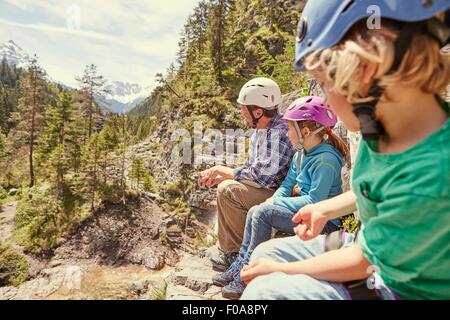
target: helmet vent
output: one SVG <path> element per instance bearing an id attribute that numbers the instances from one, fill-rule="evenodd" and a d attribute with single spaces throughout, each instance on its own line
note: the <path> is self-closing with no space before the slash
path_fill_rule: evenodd
<path id="1" fill-rule="evenodd" d="M 310 103 L 313 99 L 311 98 L 307 100 L 306 103 Z"/>
<path id="2" fill-rule="evenodd" d="M 303 17 L 302 17 L 299 22 L 297 28 L 297 34 L 296 41 L 299 43 L 303 41 L 306 36 L 308 28 L 308 25 L 306 19 Z"/>
<path id="3" fill-rule="evenodd" d="M 433 1 L 431 0 L 423 0 L 422 3 L 425 8 L 429 8 L 433 6 Z"/>
<path id="4" fill-rule="evenodd" d="M 327 110 L 327 114 L 330 119 L 334 119 L 334 117 L 333 113 L 329 110 Z"/>
<path id="5" fill-rule="evenodd" d="M 347 11 L 348 11 L 348 10 L 355 2 L 354 0 L 350 0 L 344 8 L 341 13 L 343 14 L 344 13 Z"/>

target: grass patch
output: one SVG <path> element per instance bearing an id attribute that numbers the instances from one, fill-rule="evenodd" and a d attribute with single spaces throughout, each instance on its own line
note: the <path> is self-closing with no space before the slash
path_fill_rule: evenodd
<path id="1" fill-rule="evenodd" d="M 167 298 L 167 292 L 168 284 L 165 280 L 163 284 L 159 286 L 155 286 L 151 287 L 152 295 L 152 300 L 166 300 Z"/>
<path id="2" fill-rule="evenodd" d="M 27 260 L 23 256 L 18 253 L 9 245 L 1 244 L 0 242 L 0 286 L 17 286 L 22 283 L 27 279 L 28 275 L 28 268 L 29 268 Z"/>

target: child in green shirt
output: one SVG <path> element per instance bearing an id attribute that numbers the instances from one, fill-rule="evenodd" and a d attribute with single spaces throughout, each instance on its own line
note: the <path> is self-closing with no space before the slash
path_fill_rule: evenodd
<path id="1" fill-rule="evenodd" d="M 442 31 L 449 29 L 442 19 L 450 8 L 450 3 L 444 0 L 434 1 L 426 9 L 421 1 L 404 1 L 378 2 L 383 20 L 381 28 L 369 28 L 366 22 L 368 1 L 348 2 L 340 0 L 314 0 L 307 3 L 299 25 L 297 49 L 297 66 L 308 70 L 322 86 L 327 96 L 328 102 L 350 131 L 361 131 L 363 138 L 357 157 L 353 175 L 352 191 L 337 197 L 302 208 L 293 219 L 301 224 L 295 230 L 298 237 L 273 240 L 262 245 L 254 251 L 250 264 L 240 275 L 248 285 L 242 299 L 352 299 L 347 282 L 365 280 L 375 272 L 376 283 L 368 283 L 368 289 L 377 288 L 381 298 L 426 299 L 450 299 L 450 125 L 448 107 L 438 97 L 446 88 L 450 81 L 450 58 L 439 50 L 448 40 Z M 363 226 L 356 243 L 350 238 L 340 250 L 324 252 L 325 237 L 318 235 L 327 221 L 355 210 L 359 209 Z"/>

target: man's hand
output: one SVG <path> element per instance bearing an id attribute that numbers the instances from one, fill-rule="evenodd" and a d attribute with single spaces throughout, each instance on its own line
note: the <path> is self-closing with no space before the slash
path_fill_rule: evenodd
<path id="1" fill-rule="evenodd" d="M 319 203 L 304 206 L 303 208 L 299 210 L 297 214 L 293 217 L 292 221 L 299 224 L 294 230 L 297 236 L 302 240 L 307 241 L 313 239 L 319 235 L 324 228 L 329 219 L 322 209 L 320 201 Z"/>
<path id="2" fill-rule="evenodd" d="M 211 188 L 219 184 L 223 181 L 229 179 L 233 179 L 233 170 L 229 168 L 222 166 L 216 166 L 204 171 L 203 171 L 198 174 L 198 186 L 203 187 Z"/>
<path id="3" fill-rule="evenodd" d="M 266 259 L 258 259 L 254 261 L 251 261 L 249 265 L 243 268 L 240 274 L 241 279 L 247 284 L 251 282 L 255 278 L 259 276 L 269 274 L 278 271 L 280 271 L 280 267 L 281 263 Z"/>

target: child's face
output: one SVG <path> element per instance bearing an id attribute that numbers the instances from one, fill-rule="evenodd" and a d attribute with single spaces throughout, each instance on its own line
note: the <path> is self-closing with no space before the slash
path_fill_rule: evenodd
<path id="1" fill-rule="evenodd" d="M 288 137 L 291 142 L 293 146 L 296 146 L 298 144 L 299 140 L 296 130 L 292 121 L 288 121 Z"/>
<path id="2" fill-rule="evenodd" d="M 328 80 L 321 74 L 314 74 L 315 79 L 321 86 L 326 96 L 326 103 L 337 115 L 341 121 L 343 121 L 348 130 L 355 132 L 360 131 L 360 123 L 358 119 L 353 112 L 353 106 L 347 100 L 345 96 L 338 94 L 333 90 L 332 91 L 333 83 Z"/>
<path id="3" fill-rule="evenodd" d="M 288 126 L 288 137 L 291 142 L 293 146 L 297 146 L 300 141 L 300 137 L 298 136 L 297 131 L 292 121 L 289 121 L 287 122 Z M 301 130 L 301 134 L 303 134 L 303 143 L 306 143 L 310 135 L 310 129 L 305 127 L 300 129 Z"/>

